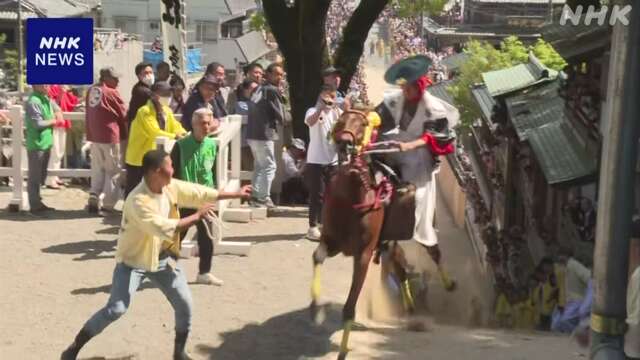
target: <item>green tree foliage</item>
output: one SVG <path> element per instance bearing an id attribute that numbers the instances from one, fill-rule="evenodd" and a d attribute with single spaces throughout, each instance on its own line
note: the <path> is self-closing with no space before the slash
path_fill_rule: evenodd
<path id="1" fill-rule="evenodd" d="M 448 0 L 396 0 L 392 3 L 396 8 L 400 17 L 408 18 L 412 18 L 418 16 L 423 13 L 432 14 L 438 14 L 442 12 L 445 6 L 448 2 Z"/>
<path id="2" fill-rule="evenodd" d="M 471 87 L 482 82 L 482 73 L 511 67 L 528 61 L 528 54 L 531 50 L 541 61 L 544 65 L 557 70 L 561 70 L 567 64 L 547 42 L 540 40 L 532 47 L 527 47 L 516 37 L 508 37 L 502 43 L 499 50 L 487 42 L 471 41 L 466 45 L 465 52 L 470 55 L 468 60 L 462 65 L 460 73 L 453 84 L 449 86 L 448 90 L 461 114 L 462 127 L 468 127 L 476 119 L 480 117 L 480 112 L 470 90 Z"/>
<path id="3" fill-rule="evenodd" d="M 262 11 L 258 11 L 251 15 L 250 19 L 249 20 L 249 28 L 254 31 L 265 31 L 269 32 L 270 31 L 269 26 L 263 12 Z"/>
<path id="4" fill-rule="evenodd" d="M 18 54 L 16 50 L 9 50 L 3 47 L 6 41 L 6 34 L 0 34 L 0 55 L 2 55 L 0 58 L 0 65 L 1 69 L 4 74 L 4 78 L 0 76 L 0 88 L 7 88 L 13 90 L 17 89 L 17 81 L 19 72 L 18 69 Z"/>
<path id="5" fill-rule="evenodd" d="M 532 51 L 537 58 L 544 64 L 548 67 L 554 70 L 559 71 L 563 70 L 567 66 L 567 62 L 554 50 L 552 46 L 543 40 L 539 39 L 532 48 Z"/>

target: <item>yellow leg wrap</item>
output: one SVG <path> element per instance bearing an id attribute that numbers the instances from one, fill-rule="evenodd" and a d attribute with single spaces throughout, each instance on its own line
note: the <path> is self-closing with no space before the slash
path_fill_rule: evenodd
<path id="1" fill-rule="evenodd" d="M 315 264 L 313 270 L 313 277 L 311 289 L 311 295 L 313 300 L 317 300 L 319 298 L 320 294 L 321 287 L 320 274 L 320 264 Z"/>
<path id="2" fill-rule="evenodd" d="M 340 347 L 340 354 L 345 354 L 349 351 L 348 346 L 348 342 L 351 329 L 353 324 L 353 320 L 348 320 L 344 322 L 342 339 Z"/>
<path id="3" fill-rule="evenodd" d="M 450 290 L 455 286 L 454 282 L 450 279 L 448 274 L 443 268 L 439 267 L 438 270 L 443 285 L 446 290 Z"/>
<path id="4" fill-rule="evenodd" d="M 405 279 L 402 284 L 402 297 L 404 306 L 407 311 L 415 309 L 415 305 L 414 300 L 411 293 L 409 280 Z"/>

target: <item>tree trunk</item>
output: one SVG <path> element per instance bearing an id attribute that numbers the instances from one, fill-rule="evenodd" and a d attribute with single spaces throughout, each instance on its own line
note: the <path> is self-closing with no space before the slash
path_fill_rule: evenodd
<path id="1" fill-rule="evenodd" d="M 285 68 L 289 85 L 293 132 L 294 136 L 308 141 L 308 129 L 304 122 L 304 116 L 307 109 L 315 105 L 322 81 L 321 70 L 330 63 L 326 39 L 325 24 L 331 0 L 297 0 L 292 8 L 286 7 L 284 0 L 263 0 L 263 7 L 266 19 L 277 42 L 285 61 Z M 343 38 L 335 57 L 334 65 L 345 72 L 341 86 L 341 91 L 346 91 L 357 68 L 369 30 L 390 0 L 362 0 L 344 29 Z"/>
<path id="2" fill-rule="evenodd" d="M 362 0 L 352 15 L 344 29 L 342 40 L 336 52 L 334 60 L 334 66 L 341 69 L 343 72 L 342 82 L 340 86 L 341 91 L 346 92 L 357 69 L 361 57 L 364 51 L 364 46 L 370 30 L 380 14 L 388 4 L 390 0 Z"/>
<path id="3" fill-rule="evenodd" d="M 325 28 L 326 17 L 330 0 L 297 1 L 295 6 L 291 8 L 286 7 L 284 0 L 264 0 L 263 5 L 265 15 L 285 61 L 284 65 L 289 85 L 289 98 L 291 106 L 293 132 L 293 136 L 308 141 L 308 130 L 304 122 L 304 116 L 307 109 L 315 105 L 321 83 L 321 69 L 328 61 Z"/>

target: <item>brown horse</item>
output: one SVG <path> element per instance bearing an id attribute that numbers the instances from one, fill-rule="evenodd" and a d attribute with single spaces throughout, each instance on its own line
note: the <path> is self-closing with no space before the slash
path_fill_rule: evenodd
<path id="1" fill-rule="evenodd" d="M 354 258 L 354 265 L 351 288 L 343 310 L 343 335 L 338 359 L 346 359 L 349 335 L 355 316 L 355 307 L 365 279 L 372 256 L 377 249 L 385 215 L 385 209 L 383 205 L 384 190 L 382 186 L 377 186 L 366 162 L 357 154 L 356 145 L 361 143 L 368 121 L 365 113 L 357 111 L 346 111 L 341 117 L 336 125 L 332 140 L 336 143 L 340 163 L 336 172 L 331 178 L 326 191 L 322 214 L 323 224 L 320 242 L 313 255 L 314 266 L 312 288 L 312 302 L 310 308 L 313 318 L 317 321 L 318 311 L 318 299 L 320 291 L 320 266 L 327 257 L 332 257 L 340 253 Z M 403 300 L 409 311 L 413 311 L 413 304 L 406 279 L 406 273 L 399 259 L 405 257 L 394 254 L 402 248 L 394 245 L 391 258 L 396 273 L 403 284 Z"/>

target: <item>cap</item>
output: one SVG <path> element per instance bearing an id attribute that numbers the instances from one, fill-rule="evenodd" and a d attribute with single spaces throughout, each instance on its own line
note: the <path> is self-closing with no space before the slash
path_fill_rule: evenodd
<path id="1" fill-rule="evenodd" d="M 101 68 L 99 73 L 100 77 L 106 77 L 121 78 L 121 74 L 112 67 L 110 66 L 102 68 Z"/>
<path id="2" fill-rule="evenodd" d="M 159 81 L 154 83 L 151 87 L 151 91 L 154 93 L 165 94 L 171 94 L 172 89 L 168 82 L 164 81 Z"/>
<path id="3" fill-rule="evenodd" d="M 404 59 L 391 66 L 385 73 L 384 78 L 387 83 L 397 85 L 401 85 L 414 82 L 427 73 L 432 62 L 428 57 L 421 55 L 414 56 Z"/>
<path id="4" fill-rule="evenodd" d="M 323 76 L 327 76 L 329 75 L 336 74 L 340 75 L 341 73 L 341 71 L 333 66 L 331 64 L 330 66 L 324 69 L 322 73 Z"/>
<path id="5" fill-rule="evenodd" d="M 301 139 L 297 138 L 293 138 L 291 144 L 292 147 L 302 151 L 305 151 L 305 141 Z"/>

